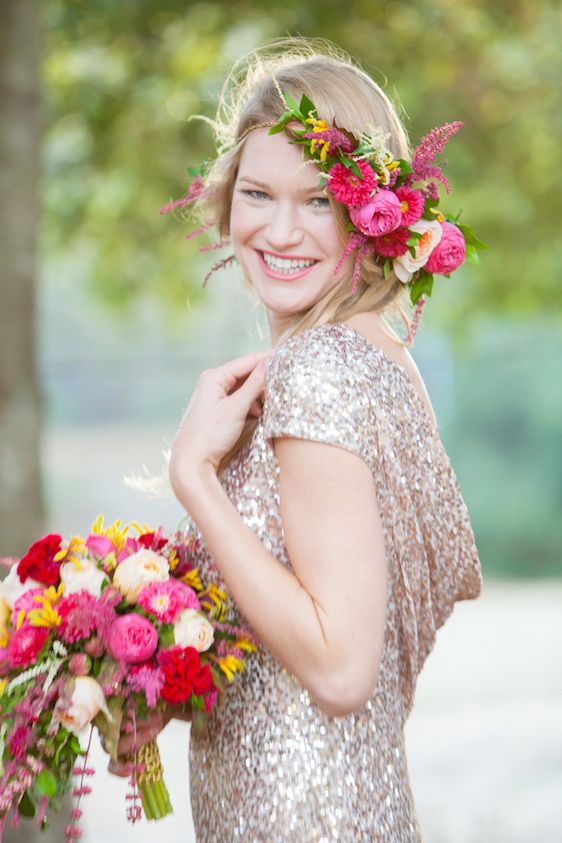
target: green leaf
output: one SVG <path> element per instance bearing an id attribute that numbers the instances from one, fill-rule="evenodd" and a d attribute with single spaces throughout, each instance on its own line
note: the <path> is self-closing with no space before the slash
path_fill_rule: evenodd
<path id="1" fill-rule="evenodd" d="M 27 790 L 26 790 L 23 795 L 18 805 L 18 811 L 20 815 L 24 817 L 31 818 L 35 816 L 35 806 Z"/>
<path id="2" fill-rule="evenodd" d="M 124 699 L 117 697 L 112 697 L 106 700 L 108 708 L 112 717 L 111 722 L 100 710 L 92 722 L 104 738 L 105 747 L 111 758 L 115 761 L 117 760 L 117 745 L 119 740 L 123 709 Z"/>
<path id="3" fill-rule="evenodd" d="M 422 295 L 426 294 L 428 297 L 432 295 L 433 281 L 433 275 L 422 271 L 417 280 L 410 285 L 410 297 L 412 304 L 416 304 Z"/>
<path id="4" fill-rule="evenodd" d="M 40 796 L 52 797 L 57 793 L 57 781 L 54 775 L 48 768 L 44 768 L 39 774 L 36 780 L 37 789 Z"/>
<path id="5" fill-rule="evenodd" d="M 346 231 L 349 232 L 353 232 L 357 231 L 357 230 L 354 224 L 350 221 L 346 223 Z"/>
<path id="6" fill-rule="evenodd" d="M 160 644 L 162 648 L 168 648 L 174 646 L 175 642 L 174 635 L 174 628 L 172 624 L 163 623 L 160 627 L 158 634 Z"/>
<path id="7" fill-rule="evenodd" d="M 300 102 L 299 109 L 302 114 L 308 117 L 312 111 L 312 116 L 316 118 L 317 116 L 317 112 L 316 108 L 310 99 L 304 94 L 303 94 Z"/>
<path id="8" fill-rule="evenodd" d="M 403 176 L 413 172 L 413 168 L 408 162 L 403 159 L 397 159 L 400 166 L 400 174 Z"/>
<path id="9" fill-rule="evenodd" d="M 291 96 L 288 92 L 284 92 L 284 97 L 287 104 L 292 111 L 299 114 L 299 107 L 295 100 Z"/>
<path id="10" fill-rule="evenodd" d="M 490 247 L 488 245 L 479 240 L 474 231 L 469 225 L 457 223 L 457 227 L 461 230 L 465 239 L 466 243 L 472 245 L 478 249 L 487 249 Z"/>
<path id="11" fill-rule="evenodd" d="M 384 278 L 387 279 L 389 275 L 392 270 L 392 263 L 390 259 L 391 258 L 386 258 L 384 262 L 383 268 Z"/>
<path id="12" fill-rule="evenodd" d="M 205 704 L 202 696 L 194 694 L 192 694 L 190 698 L 190 702 L 194 710 L 198 710 L 205 711 Z"/>
<path id="13" fill-rule="evenodd" d="M 472 244 L 466 244 L 466 258 L 467 262 L 476 264 L 480 264 L 480 258 L 478 254 L 477 248 Z"/>
<path id="14" fill-rule="evenodd" d="M 414 231 L 410 231 L 410 235 L 408 240 L 407 243 L 408 246 L 416 246 L 418 241 L 423 237 L 423 234 L 419 232 Z"/>

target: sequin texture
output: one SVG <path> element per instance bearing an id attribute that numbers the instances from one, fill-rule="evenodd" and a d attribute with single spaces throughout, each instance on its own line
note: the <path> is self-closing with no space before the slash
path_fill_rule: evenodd
<path id="1" fill-rule="evenodd" d="M 358 454 L 369 465 L 374 480 L 385 539 L 389 576 L 384 642 L 376 689 L 364 708 L 344 717 L 329 717 L 312 703 L 306 689 L 262 647 L 248 662 L 248 668 L 210 716 L 207 731 L 190 739 L 190 766 L 192 810 L 198 843 L 236 842 L 259 843 L 418 843 L 422 840 L 409 781 L 404 741 L 404 725 L 412 706 L 417 676 L 434 644 L 436 632 L 452 612 L 455 601 L 479 596 L 482 582 L 480 565 L 467 510 L 453 469 L 424 403 L 402 368 L 345 323 L 313 327 L 280 345 L 268 364 L 264 409 L 252 439 L 221 476 L 221 484 L 244 520 L 281 563 L 291 568 L 284 542 L 279 503 L 279 469 L 271 439 L 277 436 L 291 436 L 333 444 Z M 187 531 L 200 539 L 199 566 L 219 583 L 223 582 L 194 523 L 188 521 Z M 233 606 L 241 622 L 248 622 Z"/>

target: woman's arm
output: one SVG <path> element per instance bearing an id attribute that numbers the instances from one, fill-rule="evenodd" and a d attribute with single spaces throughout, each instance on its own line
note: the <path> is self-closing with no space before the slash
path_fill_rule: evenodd
<path id="1" fill-rule="evenodd" d="M 247 527 L 219 483 L 214 466 L 207 462 L 185 463 L 172 479 L 176 494 L 198 526 L 232 596 L 264 645 L 307 688 L 317 705 L 332 716 L 344 715 L 361 707 L 374 690 L 383 642 L 387 593 L 387 577 L 384 545 L 373 480 L 367 464 L 355 454 L 331 445 L 281 437 L 274 442 L 280 468 L 281 512 L 285 541 L 294 574 L 269 553 L 255 534 Z"/>

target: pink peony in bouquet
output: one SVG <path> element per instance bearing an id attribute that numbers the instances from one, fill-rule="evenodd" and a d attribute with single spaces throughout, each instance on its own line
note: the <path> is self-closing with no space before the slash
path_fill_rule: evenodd
<path id="1" fill-rule="evenodd" d="M 225 687 L 245 665 L 245 657 L 257 649 L 250 631 L 236 625 L 227 610 L 227 595 L 212 582 L 203 583 L 193 563 L 194 548 L 179 532 L 167 539 L 162 532 L 135 524 L 122 527 L 119 521 L 105 529 L 100 515 L 86 539 L 49 534 L 33 544 L 21 560 L 11 560 L 8 574 L 0 584 L 0 842 L 5 823 L 35 816 L 37 824 L 45 828 L 48 809 L 59 809 L 63 795 L 72 787 L 76 802 L 65 830 L 67 841 L 79 837 L 80 798 L 92 790 L 84 781 L 94 773 L 87 763 L 93 728 L 97 728 L 111 757 L 115 760 L 122 719 L 127 711 L 134 721 L 154 710 L 173 706 L 192 711 L 193 728 L 199 727 Z M 172 811 L 165 785 L 157 746 L 154 740 L 133 754 L 128 817 L 134 823 L 144 812 L 147 819 L 159 819 Z"/>

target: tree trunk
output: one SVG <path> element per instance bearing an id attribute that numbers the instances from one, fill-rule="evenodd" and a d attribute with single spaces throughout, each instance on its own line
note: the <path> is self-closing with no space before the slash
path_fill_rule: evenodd
<path id="1" fill-rule="evenodd" d="M 40 146 L 42 133 L 40 80 L 41 38 L 40 3 L 35 0 L 3 0 L 0 4 L 0 375 L 0 556 L 23 554 L 31 542 L 40 536 L 43 512 L 40 483 L 39 442 L 41 411 L 36 368 L 35 330 L 35 300 L 38 229 L 40 206 L 39 193 Z"/>

